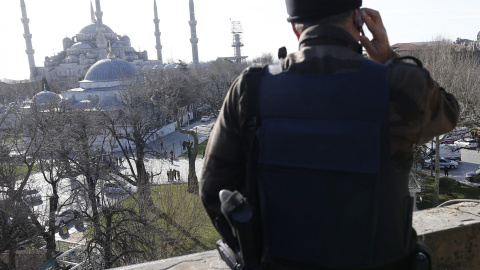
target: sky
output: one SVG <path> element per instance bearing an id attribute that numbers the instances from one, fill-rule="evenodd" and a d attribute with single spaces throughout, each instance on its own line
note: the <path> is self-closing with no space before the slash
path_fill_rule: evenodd
<path id="1" fill-rule="evenodd" d="M 200 61 L 207 62 L 221 56 L 233 56 L 231 25 L 231 21 L 240 21 L 243 28 L 243 43 L 242 54 L 251 59 L 270 52 L 275 58 L 279 47 L 285 46 L 289 52 L 295 51 L 299 45 L 286 18 L 288 17 L 283 0 L 194 0 L 197 25 L 198 48 Z M 480 0 L 404 0 L 400 1 L 378 0 L 363 0 L 363 6 L 380 11 L 392 45 L 396 43 L 431 41 L 440 36 L 454 40 L 458 37 L 475 40 L 480 30 Z M 35 56 L 36 66 L 43 66 L 44 56 L 50 56 L 63 50 L 62 41 L 64 37 L 72 37 L 90 23 L 90 0 L 25 0 Z M 134 48 L 141 51 L 146 50 L 150 60 L 156 59 L 153 13 L 153 0 L 100 0 L 103 13 L 103 22 L 119 35 L 128 35 Z M 21 16 L 20 0 L 0 0 L 0 80 L 4 78 L 18 80 L 30 78 Z M 189 0 L 157 0 L 161 34 L 162 52 L 164 62 L 181 60 L 187 62 L 192 62 L 189 20 Z"/>

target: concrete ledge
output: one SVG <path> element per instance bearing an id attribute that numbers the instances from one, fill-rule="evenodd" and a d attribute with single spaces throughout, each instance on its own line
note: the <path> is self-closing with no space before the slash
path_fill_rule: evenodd
<path id="1" fill-rule="evenodd" d="M 221 260 L 216 250 L 206 252 L 191 254 L 183 256 L 170 258 L 162 260 L 128 266 L 124 267 L 116 268 L 113 269 L 122 270 L 188 270 L 192 269 L 199 270 L 229 270 L 228 266 Z"/>
<path id="2" fill-rule="evenodd" d="M 413 226 L 429 248 L 432 256 L 433 269 L 463 269 L 467 270 L 476 269 L 480 269 L 480 239 L 480 204 L 471 202 L 466 202 L 443 207 L 415 212 L 414 215 Z"/>
<path id="3" fill-rule="evenodd" d="M 432 255 L 433 269 L 446 269 L 465 270 L 480 269 L 480 235 L 480 203 L 465 202 L 438 208 L 414 212 L 413 219 L 413 226 L 416 230 L 419 236 L 426 243 L 430 250 Z M 215 270 L 227 270 L 229 269 L 224 262 L 220 259 L 217 250 L 210 251 L 141 264 L 118 268 L 116 270 L 167 270 L 185 270 L 189 269 L 204 270 L 210 269 Z"/>

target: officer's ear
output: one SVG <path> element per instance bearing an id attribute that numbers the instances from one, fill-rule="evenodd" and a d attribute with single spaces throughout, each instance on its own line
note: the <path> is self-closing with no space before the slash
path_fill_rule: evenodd
<path id="1" fill-rule="evenodd" d="M 294 22 L 291 23 L 291 24 L 294 32 L 297 38 L 298 41 L 300 37 L 300 34 L 297 29 Z"/>

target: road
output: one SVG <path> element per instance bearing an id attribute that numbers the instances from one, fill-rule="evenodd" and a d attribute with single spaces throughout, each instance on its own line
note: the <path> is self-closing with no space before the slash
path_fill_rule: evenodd
<path id="1" fill-rule="evenodd" d="M 474 187 L 480 186 L 479 184 L 467 182 L 464 177 L 465 173 L 478 170 L 480 165 L 480 152 L 479 154 L 475 148 L 475 150 L 471 149 L 461 149 L 461 155 L 462 161 L 459 161 L 459 165 L 458 169 L 449 170 L 449 176 L 455 179 L 463 184 Z M 423 170 L 427 173 L 430 173 L 430 170 Z M 443 176 L 444 172 L 441 169 L 441 175 Z"/>

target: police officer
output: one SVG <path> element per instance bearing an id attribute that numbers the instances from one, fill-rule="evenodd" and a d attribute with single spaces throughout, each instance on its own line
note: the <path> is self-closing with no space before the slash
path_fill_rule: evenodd
<path id="1" fill-rule="evenodd" d="M 251 72 L 245 71 L 232 85 L 210 137 L 202 173 L 201 198 L 212 221 L 222 215 L 218 193 L 223 189 L 244 192 L 250 151 L 255 151 L 254 180 L 258 185 L 264 248 L 263 263 L 270 269 L 412 269 L 411 260 L 415 253 L 417 237 L 411 223 L 413 201 L 408 192 L 408 176 L 413 160 L 412 145 L 426 143 L 437 135 L 448 132 L 455 127 L 459 116 L 459 105 L 455 98 L 438 85 L 420 65 L 401 60 L 392 50 L 379 12 L 361 6 L 362 0 L 286 0 L 288 19 L 299 42 L 299 50 L 281 60 L 279 66 L 270 66 L 264 70 L 259 88 L 256 144 L 252 150 L 245 144 L 243 128 L 245 109 L 242 99 L 250 84 Z M 361 34 L 363 22 L 372 34 L 372 40 Z M 362 56 L 362 45 L 366 50 L 369 60 Z"/>

